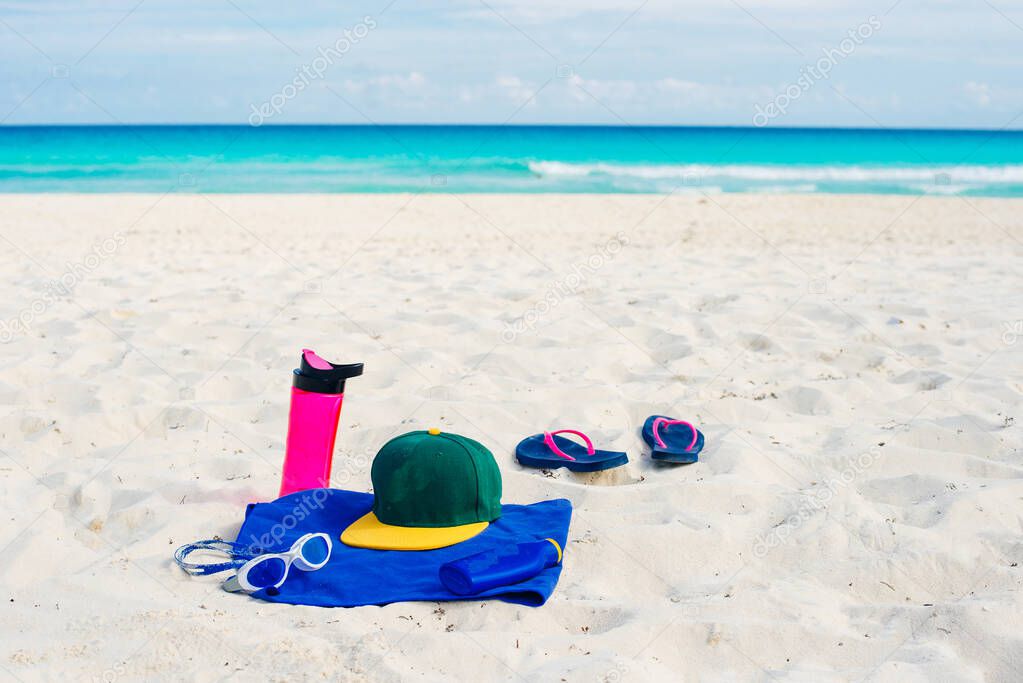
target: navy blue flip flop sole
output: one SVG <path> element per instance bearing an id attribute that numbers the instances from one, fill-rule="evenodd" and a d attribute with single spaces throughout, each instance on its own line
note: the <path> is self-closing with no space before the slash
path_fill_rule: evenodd
<path id="1" fill-rule="evenodd" d="M 546 469 L 554 469 L 563 467 L 575 472 L 590 472 L 606 470 L 629 463 L 627 453 L 597 450 L 590 456 L 585 447 L 573 441 L 557 435 L 553 436 L 554 441 L 561 450 L 576 459 L 571 461 L 552 452 L 545 442 L 543 433 L 524 438 L 516 447 L 516 458 L 521 465 Z"/>
<path id="2" fill-rule="evenodd" d="M 690 464 L 698 462 L 698 457 L 705 444 L 705 438 L 702 432 L 696 429 L 696 441 L 692 444 L 693 432 L 686 425 L 675 425 L 661 426 L 658 432 L 664 445 L 658 444 L 654 432 L 654 422 L 659 419 L 669 421 L 673 421 L 669 417 L 657 415 L 651 415 L 644 423 L 642 430 L 643 439 L 651 447 L 651 458 L 657 461 L 678 464 Z"/>

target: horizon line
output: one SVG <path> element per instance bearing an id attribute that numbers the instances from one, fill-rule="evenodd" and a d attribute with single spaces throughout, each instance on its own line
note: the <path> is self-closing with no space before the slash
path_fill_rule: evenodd
<path id="1" fill-rule="evenodd" d="M 261 129 L 266 128 L 443 128 L 549 128 L 666 129 L 749 130 L 804 131 L 814 130 L 880 132 L 966 132 L 991 133 L 1023 133 L 1023 128 L 991 127 L 987 128 L 898 126 L 886 127 L 809 125 L 801 126 L 769 126 L 714 124 L 616 124 L 590 123 L 430 123 L 269 123 L 257 126 L 246 123 L 209 123 L 195 122 L 177 123 L 173 122 L 157 123 L 32 123 L 0 124 L 0 129 L 37 128 L 187 128 L 212 127 Z"/>

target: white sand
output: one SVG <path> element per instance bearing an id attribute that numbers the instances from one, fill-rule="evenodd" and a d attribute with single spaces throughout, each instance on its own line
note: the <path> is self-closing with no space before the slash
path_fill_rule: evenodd
<path id="1" fill-rule="evenodd" d="M 2 513 L 0 679 L 25 680 L 443 680 L 762 680 L 1015 681 L 1023 677 L 1021 374 L 1023 355 L 1023 202 L 956 198 L 777 196 L 660 197 L 468 196 L 50 196 L 0 196 L 3 274 L 0 410 Z M 505 503 L 567 497 L 576 505 L 562 579 L 549 604 L 536 610 L 497 602 L 411 603 L 343 610 L 274 605 L 220 591 L 216 579 L 187 577 L 172 562 L 173 549 L 188 541 L 237 532 L 245 503 L 275 495 L 283 452 L 291 371 L 304 344 L 337 361 L 366 361 L 366 375 L 349 383 L 335 465 L 335 485 L 368 491 L 370 458 L 388 436 L 433 425 L 479 439 L 492 449 L 504 473 Z M 603 446 L 628 451 L 628 466 L 593 477 L 522 469 L 511 454 L 519 438 L 554 426 L 584 429 Z M 699 465 L 678 469 L 654 467 L 637 432 L 645 417 L 657 411 L 697 421 L 709 437 Z M 74 292 L 46 294 L 63 275 Z M 32 319 L 27 332 L 10 328 L 19 314 Z"/>

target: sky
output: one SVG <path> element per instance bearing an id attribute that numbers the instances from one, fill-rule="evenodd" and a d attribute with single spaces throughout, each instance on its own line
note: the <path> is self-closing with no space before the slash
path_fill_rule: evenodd
<path id="1" fill-rule="evenodd" d="M 1023 0 L 817 0 L 693 0 L 689 2 L 596 0 L 396 0 L 288 3 L 241 0 L 0 1 L 0 120 L 4 124 L 234 123 L 259 125 L 309 123 L 443 123 L 902 127 L 1023 128 Z"/>

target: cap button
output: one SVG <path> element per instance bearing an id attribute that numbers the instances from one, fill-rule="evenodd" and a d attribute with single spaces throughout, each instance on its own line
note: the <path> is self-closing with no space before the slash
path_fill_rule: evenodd
<path id="1" fill-rule="evenodd" d="M 435 436 L 440 434 L 441 433 L 439 429 L 434 427 L 435 428 L 429 428 L 428 430 L 428 434 L 433 435 Z"/>

